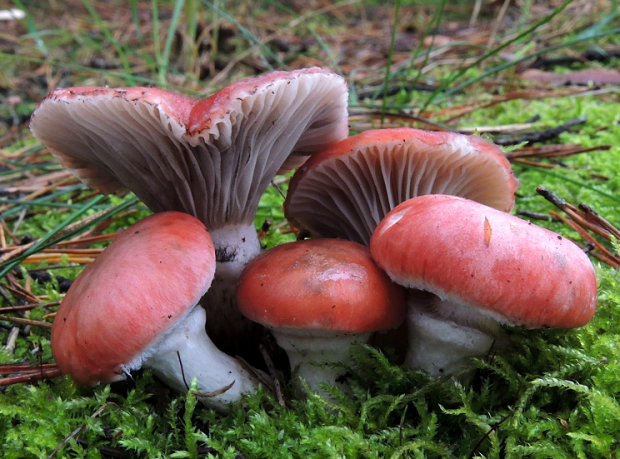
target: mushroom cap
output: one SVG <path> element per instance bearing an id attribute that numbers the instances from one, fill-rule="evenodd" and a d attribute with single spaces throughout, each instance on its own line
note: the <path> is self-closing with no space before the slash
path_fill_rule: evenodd
<path id="1" fill-rule="evenodd" d="M 271 328 L 321 330 L 343 333 L 363 333 L 394 328 L 403 322 L 406 312 L 404 289 L 390 281 L 384 272 L 379 269 L 365 246 L 348 241 L 333 239 L 318 239 L 286 243 L 268 250 L 251 261 L 242 272 L 237 291 L 237 300 L 242 313 L 250 319 Z"/>
<path id="2" fill-rule="evenodd" d="M 32 116 L 31 127 L 34 136 L 51 151 L 62 165 L 70 169 L 90 187 L 109 193 L 130 189 L 153 211 L 177 210 L 196 216 L 212 230 L 228 224 L 248 224 L 252 222 L 261 196 L 276 173 L 293 162 L 290 155 L 306 155 L 320 150 L 348 136 L 347 87 L 342 77 L 326 69 L 311 68 L 286 72 L 280 71 L 233 83 L 202 101 L 161 90 L 145 88 L 75 88 L 54 90 L 39 105 Z"/>
<path id="3" fill-rule="evenodd" d="M 126 369 L 138 367 L 167 332 L 190 312 L 209 287 L 214 276 L 215 258 L 213 243 L 205 225 L 190 215 L 177 212 L 163 212 L 148 217 L 125 229 L 75 280 L 62 302 L 52 326 L 51 345 L 53 354 L 61 371 L 72 376 L 77 383 L 87 385 L 124 379 Z"/>
<path id="4" fill-rule="evenodd" d="M 594 316 L 597 299 L 597 284 L 594 268 L 586 254 L 573 242 L 555 233 L 509 214 L 460 197 L 441 195 L 428 195 L 409 200 L 394 208 L 377 227 L 372 237 L 370 246 L 373 257 L 395 282 L 406 287 L 429 291 L 450 302 L 474 308 L 504 323 L 535 328 L 543 327 L 570 328 L 585 325 Z"/>
<path id="5" fill-rule="evenodd" d="M 408 128 L 370 130 L 350 137 L 311 157 L 292 177 L 284 206 L 287 219 L 297 228 L 311 237 L 331 237 L 348 239 L 368 245 L 373 230 L 385 215 L 398 204 L 413 197 L 430 194 L 448 194 L 466 197 L 504 211 L 510 211 L 514 205 L 514 197 L 518 184 L 510 165 L 500 148 L 478 137 L 446 132 L 434 132 Z"/>

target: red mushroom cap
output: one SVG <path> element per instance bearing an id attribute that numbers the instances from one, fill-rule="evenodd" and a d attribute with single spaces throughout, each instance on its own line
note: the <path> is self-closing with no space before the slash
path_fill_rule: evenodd
<path id="1" fill-rule="evenodd" d="M 275 328 L 326 330 L 343 333 L 363 333 L 394 328 L 404 321 L 406 310 L 404 290 L 391 281 L 372 259 L 367 248 L 359 244 L 348 241 L 333 239 L 319 239 L 287 243 L 271 249 L 252 260 L 242 273 L 237 292 L 237 299 L 242 313 L 253 321 Z"/>
<path id="2" fill-rule="evenodd" d="M 124 368 L 135 362 L 175 324 L 189 313 L 210 286 L 215 271 L 215 254 L 211 238 L 204 224 L 187 214 L 170 211 L 149 216 L 123 231 L 76 279 L 63 300 L 53 323 L 51 343 L 53 354 L 61 371 L 72 376 L 77 383 L 87 385 L 124 379 Z"/>
<path id="3" fill-rule="evenodd" d="M 544 327 L 569 328 L 582 326 L 590 320 L 595 312 L 597 299 L 597 285 L 595 271 L 588 257 L 577 245 L 557 234 L 506 213 L 460 197 L 440 195 L 429 195 L 408 200 L 392 210 L 378 226 L 371 239 L 371 251 L 375 260 L 395 282 L 407 287 L 430 291 L 445 300 L 479 309 L 501 322 L 533 328 Z"/>

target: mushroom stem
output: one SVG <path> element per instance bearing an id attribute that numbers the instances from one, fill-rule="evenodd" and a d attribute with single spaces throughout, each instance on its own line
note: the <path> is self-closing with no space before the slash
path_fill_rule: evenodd
<path id="1" fill-rule="evenodd" d="M 242 271 L 249 261 L 261 253 L 261 246 L 253 222 L 247 225 L 229 225 L 209 230 L 215 246 L 216 258 L 216 267 L 214 279 L 209 290 L 202 299 L 201 303 L 209 313 L 209 319 L 206 325 L 208 335 L 221 350 L 231 355 L 243 355 L 245 359 L 254 363 L 256 359 L 261 359 L 258 350 L 258 343 L 262 334 L 263 327 L 249 320 L 240 313 L 235 297 L 235 290 Z"/>
<path id="2" fill-rule="evenodd" d="M 454 374 L 464 369 L 471 358 L 483 356 L 487 353 L 499 335 L 500 331 L 498 322 L 477 312 L 472 308 L 458 307 L 447 301 L 443 301 L 434 295 L 429 299 L 425 298 L 420 299 L 424 292 L 412 291 L 409 301 L 407 322 L 408 326 L 409 344 L 405 361 L 405 365 L 411 368 L 423 369 L 436 378 L 444 374 Z"/>
<path id="3" fill-rule="evenodd" d="M 198 399 L 207 406 L 225 412 L 229 404 L 239 399 L 244 393 L 253 392 L 256 388 L 257 384 L 253 377 L 233 358 L 223 353 L 214 345 L 205 332 L 206 311 L 200 307 L 196 307 L 189 313 L 187 317 L 169 331 L 159 344 L 154 348 L 153 353 L 144 362 L 144 366 L 151 367 L 161 379 L 172 388 L 181 392 L 187 392 L 193 379 L 197 380 Z M 221 393 L 221 389 L 225 389 L 233 383 L 231 387 Z"/>
<path id="4" fill-rule="evenodd" d="M 214 243 L 217 263 L 216 276 L 218 271 L 224 276 L 229 274 L 237 280 L 240 273 L 247 263 L 253 258 L 260 253 L 261 249 L 254 223 L 250 222 L 249 224 L 235 224 L 227 225 L 216 228 L 209 228 L 210 233 Z"/>
<path id="5" fill-rule="evenodd" d="M 305 380 L 311 389 L 324 395 L 324 391 L 319 387 L 322 382 L 346 390 L 347 386 L 338 381 L 344 374 L 345 369 L 341 366 L 331 365 L 350 361 L 350 350 L 353 345 L 367 342 L 372 333 L 350 334 L 345 333 L 335 334 L 318 330 L 310 330 L 280 329 L 272 332 L 278 343 L 287 353 L 291 369 L 298 369 L 298 375 Z"/>

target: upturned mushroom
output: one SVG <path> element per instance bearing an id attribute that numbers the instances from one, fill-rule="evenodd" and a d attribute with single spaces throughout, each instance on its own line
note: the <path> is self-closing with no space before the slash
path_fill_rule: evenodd
<path id="1" fill-rule="evenodd" d="M 523 326 L 527 328 L 573 328 L 585 325 L 594 315 L 597 301 L 597 284 L 594 268 L 586 254 L 574 243 L 555 233 L 509 214 L 460 197 L 441 195 L 428 195 L 409 200 L 394 208 L 379 224 L 372 236 L 370 246 L 373 257 L 393 281 L 412 290 L 408 309 L 409 345 L 406 364 L 414 368 L 421 368 L 434 375 L 458 372 L 467 366 L 470 358 L 486 354 L 499 333 L 501 324 Z M 419 290 L 432 293 L 426 296 L 420 295 Z"/>
<path id="2" fill-rule="evenodd" d="M 408 128 L 370 130 L 350 137 L 313 156 L 296 172 L 291 180 L 284 207 L 287 219 L 304 234 L 310 237 L 327 237 L 348 239 L 367 245 L 376 226 L 389 211 L 405 200 L 418 196 L 439 193 L 465 197 L 504 211 L 510 211 L 514 205 L 514 197 L 518 184 L 507 159 L 499 148 L 477 136 L 470 136 L 446 132 L 434 132 Z"/>
<path id="3" fill-rule="evenodd" d="M 230 84 L 209 98 L 199 100 L 151 88 L 72 88 L 53 91 L 39 105 L 33 115 L 30 126 L 35 137 L 50 150 L 61 164 L 71 170 L 89 186 L 105 193 L 114 193 L 126 189 L 132 191 L 153 211 L 181 211 L 195 216 L 208 226 L 214 241 L 218 264 L 214 281 L 205 301 L 210 307 L 209 333 L 216 343 L 232 353 L 241 350 L 236 344 L 244 322 L 233 302 L 235 284 L 242 269 L 261 249 L 253 222 L 260 198 L 277 172 L 306 156 L 348 137 L 347 88 L 343 78 L 326 69 L 310 68 L 288 72 L 279 71 Z"/>
<path id="4" fill-rule="evenodd" d="M 204 224 L 189 215 L 177 212 L 162 212 L 146 218 L 126 229 L 78 276 L 62 301 L 52 327 L 51 344 L 54 357 L 61 371 L 71 376 L 78 384 L 93 385 L 121 380 L 140 367 L 151 367 L 161 379 L 177 391 L 187 392 L 193 379 L 197 378 L 198 397 L 204 404 L 223 411 L 243 394 L 255 390 L 257 384 L 251 375 L 234 359 L 218 350 L 207 336 L 205 329 L 205 310 L 197 304 L 211 284 L 215 269 L 215 253 L 211 238 Z"/>
<path id="5" fill-rule="evenodd" d="M 353 344 L 366 342 L 373 332 L 397 327 L 405 318 L 405 298 L 403 289 L 391 281 L 372 259 L 368 248 L 353 242 L 335 239 L 318 239 L 287 243 L 268 250 L 251 261 L 243 271 L 237 290 L 237 299 L 242 312 L 249 318 L 269 328 L 280 346 L 286 351 L 292 369 L 299 368 L 299 374 L 313 390 L 318 390 L 321 383 L 335 385 L 343 373 L 342 364 L 350 364 L 350 350 Z"/>

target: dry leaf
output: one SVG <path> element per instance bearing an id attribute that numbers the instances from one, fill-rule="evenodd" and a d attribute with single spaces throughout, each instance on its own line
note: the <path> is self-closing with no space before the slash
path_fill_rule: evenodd
<path id="1" fill-rule="evenodd" d="M 488 248 L 490 245 L 490 243 L 492 235 L 492 228 L 487 218 L 485 216 L 484 227 L 485 244 Z"/>

